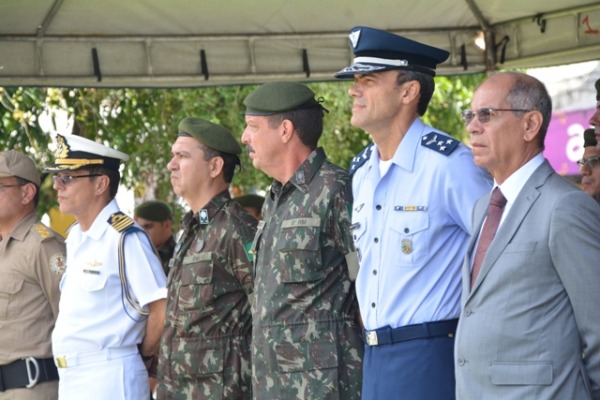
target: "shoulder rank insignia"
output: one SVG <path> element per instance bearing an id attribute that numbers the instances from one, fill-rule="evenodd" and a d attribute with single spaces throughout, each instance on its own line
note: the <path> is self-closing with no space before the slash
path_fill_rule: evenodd
<path id="1" fill-rule="evenodd" d="M 371 144 L 365 148 L 354 157 L 351 161 L 349 171 L 350 176 L 367 161 L 370 157 L 372 153 L 373 145 L 374 144 Z"/>
<path id="2" fill-rule="evenodd" d="M 51 233 L 43 224 L 39 223 L 37 223 L 34 227 L 35 231 L 39 234 L 42 239 L 45 239 L 53 235 Z"/>
<path id="3" fill-rule="evenodd" d="M 134 222 L 133 219 L 121 212 L 116 212 L 110 216 L 107 222 L 116 230 L 119 232 L 123 232 L 134 226 Z"/>
<path id="4" fill-rule="evenodd" d="M 421 141 L 421 145 L 442 154 L 447 156 L 451 154 L 458 146 L 460 142 L 454 138 L 435 132 L 431 132 L 422 137 Z"/>

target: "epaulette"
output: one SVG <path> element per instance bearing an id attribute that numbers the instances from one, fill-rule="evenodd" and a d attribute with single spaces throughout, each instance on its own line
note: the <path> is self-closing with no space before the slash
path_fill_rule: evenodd
<path id="1" fill-rule="evenodd" d="M 431 132 L 422 137 L 421 145 L 444 155 L 448 156 L 457 148 L 460 143 L 461 142 L 449 136 L 447 136 L 437 132 Z"/>
<path id="2" fill-rule="evenodd" d="M 36 232 L 38 233 L 42 240 L 42 241 L 48 238 L 53 236 L 53 233 L 44 225 L 40 223 L 36 223 L 34 227 L 33 227 Z"/>
<path id="3" fill-rule="evenodd" d="M 120 212 L 113 213 L 109 218 L 107 222 L 116 230 L 119 232 L 126 232 L 130 230 L 139 230 L 135 226 L 132 218 L 119 211 Z"/>
<path id="4" fill-rule="evenodd" d="M 367 161 L 370 157 L 372 153 L 373 145 L 374 144 L 371 144 L 365 148 L 354 157 L 351 161 L 350 167 L 349 170 L 349 174 L 351 175 Z"/>

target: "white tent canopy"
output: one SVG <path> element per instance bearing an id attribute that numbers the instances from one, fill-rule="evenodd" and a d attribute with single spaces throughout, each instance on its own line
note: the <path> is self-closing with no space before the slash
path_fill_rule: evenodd
<path id="1" fill-rule="evenodd" d="M 0 86 L 167 87 L 179 87 L 263 82 L 276 79 L 311 80 L 329 80 L 335 72 L 348 64 L 352 58 L 346 34 L 353 25 L 364 25 L 392 31 L 450 51 L 452 56 L 439 69 L 440 74 L 488 71 L 502 68 L 547 66 L 598 59 L 600 54 L 600 2 L 587 0 L 419 0 L 415 1 L 369 0 L 221 0 L 0 0 Z M 474 43 L 479 36 L 487 45 L 484 51 Z"/>

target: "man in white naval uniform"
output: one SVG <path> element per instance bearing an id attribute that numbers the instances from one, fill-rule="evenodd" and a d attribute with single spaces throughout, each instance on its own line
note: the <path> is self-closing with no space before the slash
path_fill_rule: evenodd
<path id="1" fill-rule="evenodd" d="M 158 347 L 165 315 L 166 279 L 159 260 L 147 236 L 131 218 L 120 212 L 115 199 L 120 179 L 119 163 L 128 159 L 128 155 L 92 141 L 75 135 L 57 135 L 56 163 L 45 170 L 52 172 L 61 212 L 74 215 L 77 222 L 70 230 L 67 239 L 67 268 L 60 285 L 61 293 L 58 317 L 52 339 L 55 361 L 59 371 L 59 399 L 64 400 L 74 399 L 99 400 L 135 399 L 146 400 L 150 397 L 147 368 Z"/>

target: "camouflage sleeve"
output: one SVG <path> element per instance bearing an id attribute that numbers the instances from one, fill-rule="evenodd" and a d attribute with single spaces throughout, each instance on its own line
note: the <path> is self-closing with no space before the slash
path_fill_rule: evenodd
<path id="1" fill-rule="evenodd" d="M 253 276 L 253 255 L 251 251 L 252 244 L 256 230 L 255 226 L 243 224 L 239 224 L 241 225 L 234 235 L 234 240 L 231 241 L 230 255 L 229 259 L 232 265 L 233 273 L 235 277 L 247 295 L 251 295 L 254 289 Z"/>
<path id="2" fill-rule="evenodd" d="M 352 236 L 351 227 L 351 215 L 352 201 L 351 182 L 349 181 L 342 189 L 334 193 L 328 217 L 328 230 L 331 234 L 336 247 L 341 253 L 345 255 L 350 279 L 354 281 L 358 272 L 358 262 L 356 250 Z"/>

